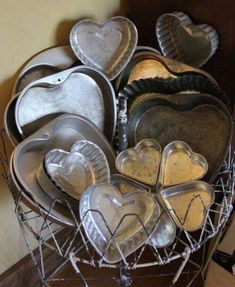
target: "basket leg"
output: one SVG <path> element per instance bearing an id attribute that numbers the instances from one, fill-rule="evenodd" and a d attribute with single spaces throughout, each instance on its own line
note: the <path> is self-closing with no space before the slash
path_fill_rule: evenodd
<path id="1" fill-rule="evenodd" d="M 72 252 L 70 252 L 69 255 L 69 259 L 76 273 L 77 274 L 78 274 L 82 282 L 84 287 L 88 287 L 88 285 L 85 279 L 85 278 L 78 267 L 76 263 L 77 263 L 77 261 L 74 253 Z"/>

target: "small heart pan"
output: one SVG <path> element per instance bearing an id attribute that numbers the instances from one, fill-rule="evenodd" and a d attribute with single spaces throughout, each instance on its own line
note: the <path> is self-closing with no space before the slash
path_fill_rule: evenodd
<path id="1" fill-rule="evenodd" d="M 177 103 L 178 94 L 153 98 L 142 102 L 134 108 L 128 120 L 126 132 L 129 146 L 133 146 L 140 141 L 146 138 L 151 138 L 157 140 L 163 148 L 171 142 L 178 140 L 188 143 L 194 152 L 198 153 L 204 156 L 208 163 L 208 171 L 204 179 L 212 182 L 215 178 L 227 153 L 229 145 L 231 141 L 232 129 L 232 121 L 230 113 L 220 100 L 206 94 L 188 94 L 186 93 L 179 96 L 181 102 Z"/>
<path id="2" fill-rule="evenodd" d="M 75 224 L 72 215 L 66 206 L 61 204 L 58 202 L 53 206 L 54 199 L 40 185 L 37 179 L 38 170 L 48 151 L 52 149 L 61 149 L 68 152 L 70 151 L 72 145 L 79 140 L 87 140 L 95 143 L 104 153 L 108 161 L 110 170 L 112 173 L 116 173 L 115 160 L 114 152 L 110 144 L 100 131 L 92 122 L 81 116 L 69 114 L 65 114 L 58 117 L 19 144 L 15 149 L 15 151 L 11 159 L 14 173 L 13 176 L 21 184 L 23 191 L 21 195 L 24 199 L 26 203 L 30 205 L 34 211 L 39 212 L 38 205 L 47 213 L 51 209 L 48 218 L 60 224 L 68 226 L 74 226 Z M 78 211 L 78 203 L 76 208 L 75 213 Z"/>
<path id="3" fill-rule="evenodd" d="M 25 138 L 59 115 L 66 113 L 78 114 L 88 118 L 99 128 L 103 131 L 109 140 L 112 141 L 115 130 L 116 122 L 116 109 L 115 94 L 111 84 L 105 75 L 93 68 L 84 66 L 79 66 L 53 75 L 39 80 L 28 85 L 19 95 L 15 109 L 15 119 L 18 131 L 24 139 Z"/>
<path id="4" fill-rule="evenodd" d="M 119 91 L 129 84 L 135 80 L 158 77 L 159 78 L 177 78 L 184 75 L 188 75 L 193 74 L 198 75 L 202 75 L 216 85 L 215 79 L 208 73 L 200 69 L 193 67 L 187 65 L 172 59 L 163 56 L 156 52 L 150 51 L 139 51 L 134 54 L 129 62 L 121 74 L 117 77 L 115 85 L 116 90 Z"/>
<path id="5" fill-rule="evenodd" d="M 128 19 L 124 17 L 114 17 L 102 24 L 100 24 L 93 20 L 88 19 L 78 22 L 72 29 L 70 35 L 70 43 L 73 50 L 77 57 L 85 64 L 96 68 L 104 72 L 111 81 L 122 71 L 129 61 L 135 50 L 138 37 L 137 30 L 134 24 Z"/>
<path id="6" fill-rule="evenodd" d="M 189 16 L 181 12 L 173 12 L 175 13 L 164 14 L 159 17 L 156 24 L 156 33 L 159 45 L 162 52 L 165 56 L 179 60 L 190 65 L 199 67 L 203 66 L 216 51 L 218 47 L 219 41 L 218 35 L 213 27 L 207 24 L 194 25 Z"/>

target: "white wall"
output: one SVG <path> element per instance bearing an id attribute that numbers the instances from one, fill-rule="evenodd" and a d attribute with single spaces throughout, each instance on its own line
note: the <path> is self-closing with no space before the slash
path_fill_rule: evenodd
<path id="1" fill-rule="evenodd" d="M 20 69 L 29 58 L 40 51 L 49 47 L 68 44 L 69 32 L 72 26 L 81 18 L 93 18 L 102 21 L 110 17 L 114 14 L 120 14 L 120 0 L 22 0 L 0 0 L 0 33 L 1 37 L 0 44 L 0 128 L 3 127 L 3 115 L 6 105 L 10 98 L 10 93 L 17 75 Z M 0 274 L 26 255 L 27 251 L 21 236 L 14 212 L 14 204 L 10 193 L 7 189 L 2 179 L 0 179 Z M 7 144 L 9 153 L 13 150 L 9 143 Z"/>

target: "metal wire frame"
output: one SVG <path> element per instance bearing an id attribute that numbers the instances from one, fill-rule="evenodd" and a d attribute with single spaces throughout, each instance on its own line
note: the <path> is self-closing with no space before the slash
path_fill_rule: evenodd
<path id="1" fill-rule="evenodd" d="M 215 238 L 219 234 L 226 223 L 232 210 L 231 202 L 234 189 L 234 156 L 230 147 L 228 156 L 214 185 L 214 191 L 216 195 L 216 202 L 210 207 L 205 206 L 203 199 L 199 197 L 204 208 L 205 216 L 205 220 L 199 231 L 191 233 L 186 231 L 183 227 L 184 222 L 182 222 L 182 227 L 178 229 L 174 242 L 168 247 L 159 249 L 148 244 L 151 233 L 147 229 L 137 214 L 128 214 L 123 217 L 113 232 L 111 230 L 102 214 L 97 210 L 88 210 L 81 220 L 74 213 L 69 203 L 65 202 L 75 223 L 76 229 L 71 229 L 59 226 L 49 220 L 50 213 L 57 201 L 55 200 L 45 216 L 45 210 L 35 202 L 38 209 L 38 215 L 24 205 L 23 200 L 23 190 L 17 193 L 13 189 L 7 173 L 7 160 L 5 145 L 0 159 L 3 167 L 3 176 L 10 191 L 12 192 L 16 207 L 15 211 L 25 241 L 37 269 L 43 286 L 49 286 L 50 281 L 62 280 L 54 276 L 70 261 L 75 271 L 79 276 L 84 286 L 88 286 L 87 283 L 90 279 L 84 277 L 79 268 L 79 264 L 86 264 L 98 268 L 115 268 L 120 270 L 119 281 L 125 286 L 129 286 L 132 282 L 133 278 L 129 275 L 129 271 L 152 266 L 162 266 L 170 263 L 178 259 L 182 259 L 182 263 L 174 275 L 172 284 L 176 283 L 179 277 L 183 272 L 186 263 L 190 263 L 196 269 L 191 272 L 195 274 L 188 285 L 189 287 L 197 275 L 202 272 L 204 274 L 210 258 L 211 254 L 206 258 L 206 244 L 211 238 Z M 134 217 L 142 227 L 146 235 L 146 240 L 142 247 L 135 251 L 133 255 L 125 257 L 116 239 L 122 223 L 128 217 Z M 109 231 L 110 235 L 109 241 L 102 255 L 97 254 L 85 235 L 84 224 L 85 217 L 94 212 L 100 215 Z M 54 270 L 48 274 L 45 269 L 44 255 L 43 251 L 46 246 L 48 248 L 63 259 L 59 266 Z M 122 259 L 119 263 L 113 264 L 108 264 L 103 260 L 109 248 L 113 243 L 119 251 Z M 191 254 L 200 249 L 203 249 L 202 260 L 199 264 L 191 259 Z M 40 258 L 36 258 L 30 238 L 30 233 L 38 243 Z M 187 210 L 184 221 L 187 220 L 188 215 L 193 202 L 198 197 L 194 197 L 190 203 Z M 153 257 L 152 259 L 146 259 L 145 254 L 146 250 L 150 250 Z M 61 233 L 67 232 L 66 237 L 61 240 Z M 210 247 L 212 253 L 214 247 Z M 160 217 L 166 212 L 164 210 Z M 157 274 L 160 276 L 165 274 Z"/>

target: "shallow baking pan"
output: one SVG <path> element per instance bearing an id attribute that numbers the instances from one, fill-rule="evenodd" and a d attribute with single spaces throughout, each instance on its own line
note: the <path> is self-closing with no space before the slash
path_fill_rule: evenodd
<path id="1" fill-rule="evenodd" d="M 207 209 L 213 204 L 214 200 L 214 192 L 212 186 L 205 182 L 201 181 L 196 181 L 194 182 L 188 183 L 164 189 L 160 193 L 164 203 L 171 215 L 176 224 L 179 228 L 183 228 L 188 231 L 195 231 L 199 229 L 203 224 L 205 222 Z"/>
<path id="2" fill-rule="evenodd" d="M 204 94 L 186 94 L 184 96 L 180 94 L 181 100 L 180 104 L 169 95 L 167 98 L 155 98 L 144 101 L 139 105 L 135 106 L 128 120 L 127 127 L 128 146 L 132 146 L 143 139 L 148 138 L 156 139 L 160 143 L 163 148 L 172 141 L 180 140 L 189 144 L 193 151 L 198 153 L 204 156 L 208 163 L 208 171 L 205 177 L 206 180 L 213 181 L 222 164 L 227 153 L 228 148 L 231 141 L 232 129 L 232 121 L 231 116 L 228 110 L 222 102 L 214 97 Z"/>
<path id="3" fill-rule="evenodd" d="M 53 203 L 53 199 L 42 188 L 38 182 L 37 177 L 37 172 L 47 152 L 53 148 L 57 148 L 69 151 L 73 143 L 79 140 L 84 139 L 94 142 L 100 147 L 106 156 L 112 173 L 116 173 L 115 162 L 115 156 L 111 146 L 107 140 L 100 131 L 94 124 L 83 117 L 77 115 L 65 114 L 55 119 L 19 144 L 15 149 L 13 160 L 13 165 L 16 177 L 21 184 L 24 190 L 22 195 L 28 197 L 29 194 L 44 210 L 48 211 Z M 51 219 L 66 225 L 70 225 L 72 218 L 66 207 L 58 203 L 51 211 L 50 215 Z M 38 211 L 35 206 L 35 211 Z"/>
<path id="4" fill-rule="evenodd" d="M 86 117 L 96 124 L 99 129 L 103 130 L 108 139 L 112 141 L 115 130 L 116 122 L 116 109 L 115 94 L 111 84 L 105 75 L 93 68 L 84 66 L 79 66 L 53 75 L 39 80 L 28 85 L 20 94 L 17 100 L 15 111 L 15 118 L 18 130 L 22 137 L 25 138 L 59 115 L 65 113 L 75 113 Z"/>

